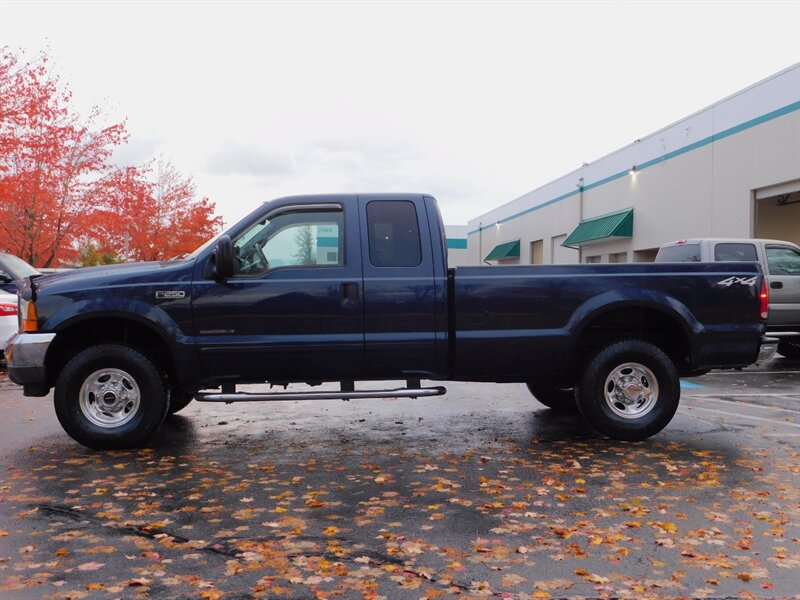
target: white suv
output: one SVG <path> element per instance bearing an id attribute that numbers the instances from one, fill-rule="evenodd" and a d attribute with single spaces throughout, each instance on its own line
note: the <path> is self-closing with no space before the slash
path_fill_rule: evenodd
<path id="1" fill-rule="evenodd" d="M 0 291 L 0 352 L 4 351 L 7 341 L 17 332 L 18 326 L 18 316 L 17 318 L 18 302 L 17 295 Z"/>

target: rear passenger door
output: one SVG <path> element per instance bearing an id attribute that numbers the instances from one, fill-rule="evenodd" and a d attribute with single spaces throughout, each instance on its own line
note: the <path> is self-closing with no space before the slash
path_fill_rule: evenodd
<path id="1" fill-rule="evenodd" d="M 425 204 L 422 196 L 394 195 L 359 195 L 359 209 L 360 213 L 364 295 L 365 369 L 367 377 L 379 378 L 424 376 L 436 370 L 436 321 L 437 299 L 434 277 L 433 254 Z"/>

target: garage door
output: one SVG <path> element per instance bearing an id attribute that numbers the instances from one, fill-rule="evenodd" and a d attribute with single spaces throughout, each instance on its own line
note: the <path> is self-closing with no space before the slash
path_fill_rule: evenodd
<path id="1" fill-rule="evenodd" d="M 786 183 L 762 188 L 755 191 L 755 238 L 785 240 L 800 244 L 800 180 L 796 180 Z"/>

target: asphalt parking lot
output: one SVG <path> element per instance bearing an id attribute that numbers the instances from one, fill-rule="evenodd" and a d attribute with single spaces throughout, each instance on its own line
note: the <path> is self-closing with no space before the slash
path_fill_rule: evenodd
<path id="1" fill-rule="evenodd" d="M 577 417 L 556 414 L 533 401 L 523 385 L 451 384 L 443 398 L 192 405 L 167 421 L 152 445 L 136 451 L 92 452 L 72 442 L 57 424 L 50 399 L 26 398 L 0 373 L 0 598 L 39 598 L 547 598 L 800 597 L 800 363 L 778 358 L 761 368 L 716 373 L 683 382 L 683 400 L 677 416 L 665 431 L 645 442 L 625 443 L 604 440 L 586 429 Z"/>

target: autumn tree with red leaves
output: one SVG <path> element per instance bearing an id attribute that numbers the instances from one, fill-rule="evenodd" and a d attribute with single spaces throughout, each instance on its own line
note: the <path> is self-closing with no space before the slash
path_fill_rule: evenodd
<path id="1" fill-rule="evenodd" d="M 105 241 L 105 248 L 128 260 L 140 261 L 155 260 L 164 260 L 188 253 L 205 241 L 221 226 L 221 218 L 213 216 L 214 205 L 206 198 L 197 198 L 195 185 L 191 177 L 184 177 L 168 160 L 161 159 L 141 167 L 132 167 L 114 172 L 103 181 L 103 203 L 96 213 L 95 238 Z"/>
<path id="2" fill-rule="evenodd" d="M 206 198 L 197 198 L 192 177 L 183 177 L 171 163 L 162 159 L 143 166 L 118 169 L 111 162 L 112 152 L 128 138 L 124 123 L 101 126 L 102 111 L 96 106 L 84 120 L 71 107 L 71 94 L 50 71 L 46 54 L 26 63 L 4 48 L 0 56 L 0 250 L 12 253 L 37 266 L 45 267 L 78 260 L 95 252 L 125 260 L 159 260 L 188 252 L 215 233 L 222 220 L 213 216 L 215 205 Z"/>

